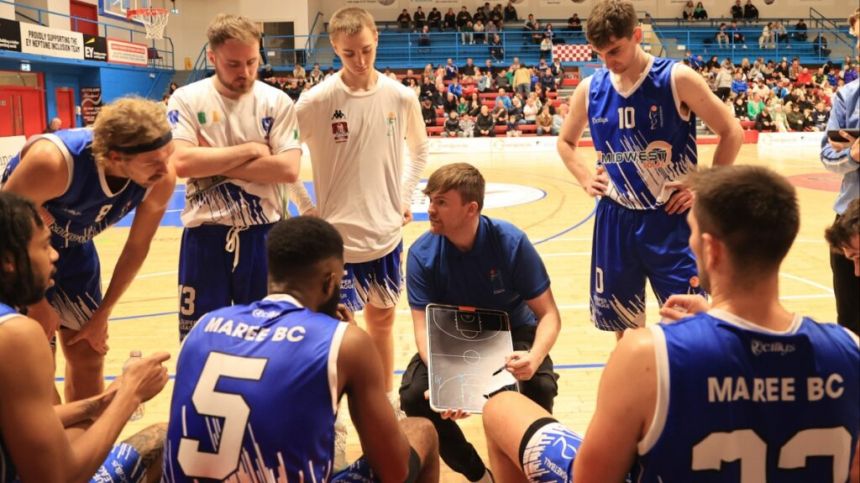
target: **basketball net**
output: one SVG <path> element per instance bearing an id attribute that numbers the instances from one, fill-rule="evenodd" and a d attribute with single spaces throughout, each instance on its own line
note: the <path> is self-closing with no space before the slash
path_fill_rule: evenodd
<path id="1" fill-rule="evenodd" d="M 130 19 L 142 23 L 146 31 L 146 38 L 151 39 L 162 39 L 168 20 L 169 13 L 167 9 L 157 8 L 141 8 L 137 9 L 132 9 L 128 11 L 127 16 Z"/>

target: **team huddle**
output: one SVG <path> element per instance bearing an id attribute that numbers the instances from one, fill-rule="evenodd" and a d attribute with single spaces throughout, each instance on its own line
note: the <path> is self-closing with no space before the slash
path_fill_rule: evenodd
<path id="1" fill-rule="evenodd" d="M 424 189 L 431 227 L 404 252 L 401 227 L 412 221 L 411 199 L 430 156 L 420 105 L 413 91 L 374 69 L 378 35 L 374 18 L 362 8 L 338 9 L 327 24 L 331 42 L 344 67 L 293 102 L 283 92 L 258 81 L 260 30 L 243 16 L 219 14 L 208 27 L 208 56 L 216 75 L 177 89 L 165 106 L 139 98 L 122 98 L 103 108 L 91 129 L 63 130 L 30 138 L 0 180 L 0 482 L 27 481 L 421 481 L 439 481 L 440 460 L 470 481 L 528 482 L 860 482 L 860 342 L 850 329 L 789 312 L 779 302 L 778 271 L 800 228 L 796 191 L 785 178 L 763 167 L 733 166 L 743 139 L 741 128 L 699 75 L 680 63 L 645 53 L 634 5 L 626 0 L 600 0 L 588 18 L 587 40 L 606 65 L 577 86 L 557 144 L 560 158 L 587 195 L 597 198 L 589 293 L 591 318 L 597 329 L 615 332 L 619 342 L 601 376 L 594 416 L 584 437 L 551 416 L 558 387 L 550 352 L 561 333 L 561 319 L 546 268 L 525 233 L 515 225 L 482 214 L 486 182 L 479 170 L 467 163 L 450 163 L 432 172 Z M 112 446 L 135 409 L 167 384 L 166 352 L 143 357 L 106 389 L 104 367 L 110 314 L 139 271 L 180 177 L 187 180 L 179 263 L 179 351 L 169 419 Z M 437 413 L 429 404 L 425 308 L 432 303 L 500 310 L 509 314 L 514 349 L 503 367 L 519 381 L 520 392 L 504 391 L 489 397 L 482 415 L 490 462 L 484 462 L 456 422 L 470 414 L 456 408 Z M 416 353 L 395 389 L 393 327 L 397 302 L 405 287 L 415 332 Z M 851 257 L 860 277 L 860 200 L 854 199 L 826 233 L 831 249 Z M 133 223 L 104 294 L 94 238 L 134 210 Z M 711 169 L 697 170 L 696 116 L 720 137 Z M 350 465 L 343 460 L 343 395 L 364 454 Z M 64 405 L 52 384 L 57 339 L 66 359 Z M 645 280 L 654 290 L 664 322 L 645 327 Z M 314 198 L 299 178 L 303 143 L 312 161 Z M 854 173 L 860 168 L 858 141 L 836 147 Z M 579 144 L 587 126 L 599 156 L 596 168 Z M 289 219 L 287 199 L 304 215 Z M 352 314 L 360 311 L 367 331 L 357 328 Z M 856 33 L 860 10 L 849 20 Z"/>

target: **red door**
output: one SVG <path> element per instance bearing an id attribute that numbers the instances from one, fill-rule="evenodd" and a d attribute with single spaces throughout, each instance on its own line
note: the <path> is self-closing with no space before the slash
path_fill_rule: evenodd
<path id="1" fill-rule="evenodd" d="M 60 87 L 55 90 L 57 116 L 62 120 L 61 129 L 67 129 L 75 126 L 74 94 L 72 88 Z"/>
<path id="2" fill-rule="evenodd" d="M 97 23 L 98 19 L 96 6 L 94 5 L 75 0 L 70 0 L 70 20 L 72 30 L 81 33 L 95 36 L 98 35 L 98 27 Z"/>
<path id="3" fill-rule="evenodd" d="M 2 86 L 0 90 L 0 137 L 20 135 L 29 136 L 42 133 L 45 128 L 43 97 L 41 90 L 33 88 Z"/>

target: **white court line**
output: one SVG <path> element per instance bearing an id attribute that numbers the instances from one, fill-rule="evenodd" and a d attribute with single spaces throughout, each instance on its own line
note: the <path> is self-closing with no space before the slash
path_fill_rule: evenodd
<path id="1" fill-rule="evenodd" d="M 561 237 L 559 238 L 554 238 L 546 241 L 545 243 L 561 241 L 593 241 L 593 237 Z"/>
<path id="2" fill-rule="evenodd" d="M 829 287 L 806 278 L 794 275 L 784 272 L 780 272 L 780 276 L 795 280 L 823 290 L 830 295 L 834 294 L 833 290 Z"/>

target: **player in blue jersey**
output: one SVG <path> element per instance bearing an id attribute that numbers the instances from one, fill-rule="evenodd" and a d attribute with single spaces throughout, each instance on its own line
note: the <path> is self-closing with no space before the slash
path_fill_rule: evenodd
<path id="1" fill-rule="evenodd" d="M 628 331 L 610 357 L 601 378 L 595 412 L 583 441 L 573 437 L 546 449 L 543 469 L 573 468 L 572 481 L 582 482 L 621 482 L 630 471 L 636 482 L 848 482 L 853 457 L 852 482 L 857 482 L 858 437 L 860 433 L 860 342 L 850 331 L 835 324 L 822 324 L 786 310 L 780 303 L 778 289 L 779 268 L 799 229 L 799 211 L 794 188 L 782 177 L 762 167 L 740 166 L 704 171 L 692 179 L 696 199 L 688 217 L 691 228 L 690 244 L 696 256 L 703 287 L 712 294 L 712 305 L 698 295 L 671 295 L 660 314 L 676 321 Z M 518 443 L 528 447 L 531 440 L 516 439 L 545 415 L 526 399 L 508 395 L 492 398 L 485 408 L 485 426 L 494 470 L 526 464 L 518 456 Z M 569 481 L 535 478 L 530 481 Z M 570 449 L 565 455 L 557 445 Z"/>
<path id="2" fill-rule="evenodd" d="M 365 350 L 372 344 L 370 337 L 356 326 L 336 319 L 343 268 L 343 240 L 333 226 L 316 217 L 299 217 L 277 223 L 269 233 L 267 244 L 269 296 L 261 301 L 219 309 L 204 315 L 185 339 L 179 355 L 163 469 L 166 483 L 206 479 L 248 481 L 437 481 L 439 468 L 436 435 L 429 421 L 410 417 L 399 424 L 386 397 L 382 367 L 377 352 Z M 339 474 L 333 472 L 334 424 L 340 396 L 348 395 L 350 414 L 357 429 L 365 456 Z"/>
<path id="3" fill-rule="evenodd" d="M 633 5 L 627 0 L 601 0 L 591 11 L 587 32 L 589 41 L 606 65 L 578 86 L 570 101 L 571 113 L 564 122 L 558 142 L 558 152 L 567 167 L 589 196 L 600 197 L 596 211 L 592 255 L 590 306 L 592 320 L 600 330 L 616 331 L 619 337 L 625 329 L 645 325 L 645 282 L 647 277 L 661 305 L 670 294 L 700 292 L 694 259 L 687 245 L 689 230 L 684 217 L 693 198 L 682 180 L 698 166 L 695 116 L 699 116 L 720 138 L 713 158 L 713 165 L 728 165 L 734 161 L 743 140 L 743 133 L 732 113 L 712 92 L 699 74 L 678 62 L 649 55 L 640 46 L 643 34 Z M 586 160 L 586 153 L 577 146 L 587 124 L 598 155 L 597 168 L 593 173 Z"/>
<path id="4" fill-rule="evenodd" d="M 39 323 L 17 311 L 42 299 L 53 281 L 58 253 L 52 246 L 51 233 L 32 202 L 12 193 L 0 192 L 0 394 L 0 483 L 23 481 L 45 482 L 62 481 L 140 482 L 150 468 L 157 470 L 165 431 L 164 425 L 150 426 L 111 450 L 111 446 L 138 405 L 156 395 L 168 381 L 166 368 L 161 364 L 170 357 L 165 353 L 155 354 L 130 366 L 117 383 L 102 395 L 62 406 L 53 407 L 53 370 L 52 357 Z"/>
<path id="5" fill-rule="evenodd" d="M 147 256 L 150 245 L 174 189 L 175 176 L 167 161 L 172 151 L 170 130 L 162 104 L 139 98 L 123 98 L 103 107 L 92 129 L 63 130 L 31 138 L 20 154 L 11 159 L 2 178 L 2 190 L 24 195 L 40 206 L 52 233 L 52 245 L 60 254 L 54 286 L 43 300 L 30 309 L 29 315 L 43 324 L 50 340 L 59 326 L 66 362 L 65 396 L 68 402 L 102 393 L 104 356 L 107 351 L 107 322 L 113 309 L 131 283 Z M 107 290 L 102 297 L 99 259 L 92 239 L 132 210 L 136 210 L 128 237 L 115 266 Z"/>
<path id="6" fill-rule="evenodd" d="M 266 296 L 265 238 L 270 227 L 283 216 L 283 193 L 281 184 L 295 181 L 298 174 L 301 152 L 296 114 L 291 100 L 283 91 L 256 80 L 260 59 L 260 30 L 257 24 L 243 17 L 220 13 L 210 24 L 207 31 L 208 45 L 207 56 L 215 71 L 215 75 L 179 88 L 169 99 L 168 116 L 172 127 L 176 149 L 172 159 L 178 176 L 188 179 L 186 186 L 186 200 L 181 217 L 184 226 L 179 257 L 179 335 L 181 340 L 204 313 L 235 303 L 249 303 Z"/>

